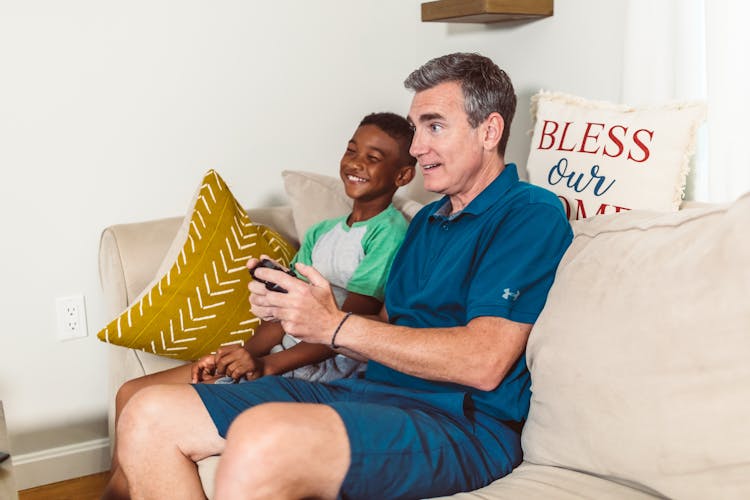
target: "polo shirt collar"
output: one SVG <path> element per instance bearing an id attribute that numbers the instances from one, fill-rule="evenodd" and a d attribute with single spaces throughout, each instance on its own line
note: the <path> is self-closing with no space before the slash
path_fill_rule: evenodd
<path id="1" fill-rule="evenodd" d="M 450 215 L 451 205 L 449 197 L 445 196 L 443 201 L 433 213 L 430 217 L 438 217 L 450 219 L 454 219 L 460 215 L 467 213 L 475 214 L 480 214 L 495 204 L 496 201 L 504 196 L 512 187 L 518 183 L 519 179 L 515 163 L 508 163 L 498 177 L 489 185 L 460 212 L 456 214 Z"/>

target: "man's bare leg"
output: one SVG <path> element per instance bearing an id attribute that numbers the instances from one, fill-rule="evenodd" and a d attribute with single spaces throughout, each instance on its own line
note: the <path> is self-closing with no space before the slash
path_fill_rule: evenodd
<path id="1" fill-rule="evenodd" d="M 345 426 L 337 412 L 327 406 L 314 404 L 286 403 L 267 403 L 245 411 L 232 424 L 227 435 L 226 446 L 219 463 L 216 476 L 215 500 L 264 499 L 336 498 L 350 465 L 350 445 Z"/>
<path id="2" fill-rule="evenodd" d="M 182 383 L 186 384 L 190 383 L 192 364 L 188 363 L 184 365 L 127 381 L 119 388 L 115 400 L 115 429 L 124 407 L 134 394 L 143 388 L 159 384 Z M 117 458 L 117 441 L 115 439 L 109 481 L 102 495 L 102 500 L 127 500 L 129 497 L 127 481 L 119 466 Z"/>
<path id="3" fill-rule="evenodd" d="M 121 416 L 117 429 L 118 451 L 118 460 L 130 486 L 130 496 L 135 499 L 154 499 L 177 498 L 187 500 L 205 498 L 195 462 L 208 456 L 220 454 L 223 450 L 225 442 L 219 435 L 213 422 L 196 391 L 190 385 L 163 385 L 144 388 L 133 396 Z"/>

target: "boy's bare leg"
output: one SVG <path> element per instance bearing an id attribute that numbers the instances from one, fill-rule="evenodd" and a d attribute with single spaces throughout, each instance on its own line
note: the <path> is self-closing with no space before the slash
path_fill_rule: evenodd
<path id="1" fill-rule="evenodd" d="M 215 500 L 265 499 L 336 498 L 350 465 L 350 445 L 345 426 L 337 412 L 327 406 L 314 404 L 286 403 L 267 403 L 245 411 L 232 424 L 227 435 L 226 446 L 217 470 Z"/>
<path id="2" fill-rule="evenodd" d="M 122 413 L 117 429 L 118 449 L 118 460 L 130 486 L 130 495 L 135 499 L 162 499 L 166 498 L 205 499 L 195 462 L 208 456 L 220 454 L 223 450 L 225 441 L 220 437 L 212 420 L 196 391 L 190 385 L 160 385 L 145 388 L 134 395 Z"/>
<path id="3" fill-rule="evenodd" d="M 190 383 L 192 363 L 173 368 L 127 381 L 118 390 L 115 400 L 115 429 L 117 426 L 122 410 L 135 393 L 146 387 L 160 384 L 181 383 Z M 115 440 L 111 465 L 109 481 L 102 495 L 102 500 L 127 500 L 129 497 L 127 481 L 119 466 L 117 458 L 117 440 Z"/>

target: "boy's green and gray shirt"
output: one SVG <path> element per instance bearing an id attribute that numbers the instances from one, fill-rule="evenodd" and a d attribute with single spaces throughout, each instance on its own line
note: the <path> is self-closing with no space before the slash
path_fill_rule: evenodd
<path id="1" fill-rule="evenodd" d="M 311 227 L 305 235 L 300 249 L 292 263 L 301 262 L 314 267 L 331 283 L 337 303 L 341 306 L 349 292 L 371 296 L 383 301 L 385 285 L 392 262 L 404 238 L 408 224 L 405 218 L 391 203 L 387 208 L 377 215 L 365 221 L 353 223 L 351 227 L 345 223 L 349 215 L 323 221 Z"/>
<path id="2" fill-rule="evenodd" d="M 402 214 L 391 204 L 383 211 L 371 219 L 355 223 L 350 227 L 346 223 L 347 216 L 326 220 L 311 227 L 305 235 L 300 249 L 291 264 L 299 262 L 315 267 L 331 284 L 339 307 L 343 304 L 349 292 L 371 296 L 383 301 L 385 284 L 393 261 L 406 233 L 408 223 Z M 287 377 L 323 382 L 355 376 L 365 369 L 366 364 L 340 354 L 314 365 L 305 365 L 283 375 Z M 271 352 L 293 348 L 300 340 L 285 332 L 280 345 L 274 347 Z"/>

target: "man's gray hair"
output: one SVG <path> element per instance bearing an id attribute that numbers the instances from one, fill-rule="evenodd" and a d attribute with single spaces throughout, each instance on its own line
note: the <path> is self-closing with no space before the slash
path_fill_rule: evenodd
<path id="1" fill-rule="evenodd" d="M 509 76 L 490 59 L 475 53 L 453 53 L 430 60 L 408 76 L 404 82 L 405 87 L 416 92 L 427 90 L 446 82 L 456 82 L 461 85 L 464 101 L 464 107 L 470 125 L 475 128 L 480 124 L 493 112 L 498 112 L 504 120 L 504 130 L 498 146 L 498 154 L 504 155 L 516 106 L 516 96 Z"/>

